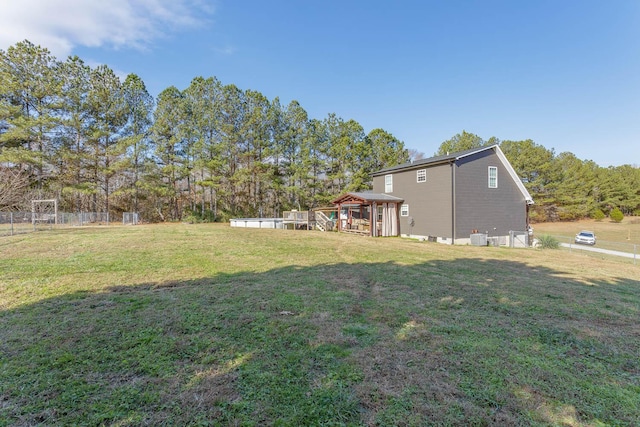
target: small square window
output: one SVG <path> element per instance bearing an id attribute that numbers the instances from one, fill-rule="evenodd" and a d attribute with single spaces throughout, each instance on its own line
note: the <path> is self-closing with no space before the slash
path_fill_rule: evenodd
<path id="1" fill-rule="evenodd" d="M 407 204 L 403 204 L 402 206 L 401 204 L 400 214 L 402 217 L 406 217 L 409 216 L 409 205 Z"/>
<path id="2" fill-rule="evenodd" d="M 491 188 L 498 188 L 498 171 L 497 167 L 490 166 L 488 169 L 488 187 Z"/>
<path id="3" fill-rule="evenodd" d="M 420 169 L 422 170 L 417 170 L 417 183 L 426 182 L 426 169 Z"/>

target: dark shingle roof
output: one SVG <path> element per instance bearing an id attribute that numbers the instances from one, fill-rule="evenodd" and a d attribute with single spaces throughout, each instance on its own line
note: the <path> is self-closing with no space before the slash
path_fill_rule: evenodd
<path id="1" fill-rule="evenodd" d="M 417 160 L 413 162 L 409 162 L 377 171 L 372 174 L 374 176 L 380 175 L 386 173 L 406 169 L 415 168 L 415 167 L 431 165 L 441 163 L 445 163 L 456 160 L 463 157 L 495 147 L 497 145 L 491 145 L 482 147 L 470 149 L 444 155 L 436 156 L 425 159 Z"/>
<path id="2" fill-rule="evenodd" d="M 383 203 L 388 202 L 393 202 L 400 203 L 404 199 L 383 193 L 365 192 L 349 192 L 342 195 L 333 201 L 334 204 L 343 201 L 352 197 L 359 199 L 365 202 L 379 202 Z"/>
<path id="3" fill-rule="evenodd" d="M 364 192 L 351 192 L 348 194 L 351 194 L 366 200 L 371 201 L 379 201 L 388 202 L 401 201 L 404 199 L 390 195 L 382 193 Z"/>

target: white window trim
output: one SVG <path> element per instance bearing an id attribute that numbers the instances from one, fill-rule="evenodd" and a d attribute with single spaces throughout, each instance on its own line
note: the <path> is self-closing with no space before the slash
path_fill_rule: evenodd
<path id="1" fill-rule="evenodd" d="M 393 175 L 391 174 L 387 174 L 389 175 L 385 175 L 385 193 L 392 193 L 393 191 Z"/>
<path id="2" fill-rule="evenodd" d="M 420 183 L 426 182 L 427 179 L 426 174 L 426 169 L 419 169 L 421 170 L 417 170 L 416 179 L 417 181 L 415 182 Z"/>
<path id="3" fill-rule="evenodd" d="M 400 210 L 400 215 L 403 217 L 408 217 L 409 215 L 409 205 L 407 204 L 402 204 Z"/>
<path id="4" fill-rule="evenodd" d="M 489 166 L 488 169 L 488 188 L 498 188 L 498 168 L 494 166 Z M 495 171 L 495 181 L 494 185 L 492 185 L 492 170 Z"/>

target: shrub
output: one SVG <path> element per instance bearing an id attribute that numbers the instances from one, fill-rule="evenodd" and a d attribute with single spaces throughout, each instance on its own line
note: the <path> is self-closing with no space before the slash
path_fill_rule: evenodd
<path id="1" fill-rule="evenodd" d="M 555 249 L 559 248 L 560 244 L 560 242 L 554 237 L 550 235 L 544 234 L 539 237 L 539 242 L 538 247 L 542 248 L 543 249 Z"/>
<path id="2" fill-rule="evenodd" d="M 606 217 L 602 210 L 597 208 L 593 214 L 593 218 L 597 221 L 601 221 Z"/>
<path id="3" fill-rule="evenodd" d="M 213 212 L 205 209 L 204 212 L 198 207 L 194 210 L 186 209 L 182 219 L 183 222 L 194 224 L 195 223 L 204 223 L 215 222 L 215 217 Z"/>
<path id="4" fill-rule="evenodd" d="M 619 223 L 623 220 L 624 216 L 622 212 L 619 208 L 615 207 L 610 213 L 610 217 L 614 222 Z"/>

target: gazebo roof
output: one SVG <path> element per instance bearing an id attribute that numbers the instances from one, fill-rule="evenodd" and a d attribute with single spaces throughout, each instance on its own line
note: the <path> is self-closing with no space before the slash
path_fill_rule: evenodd
<path id="1" fill-rule="evenodd" d="M 339 197 L 332 202 L 335 204 L 370 204 L 374 202 L 379 203 L 399 203 L 405 200 L 394 196 L 386 194 L 381 193 L 365 192 L 348 192 Z"/>

